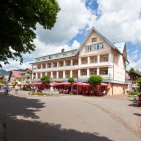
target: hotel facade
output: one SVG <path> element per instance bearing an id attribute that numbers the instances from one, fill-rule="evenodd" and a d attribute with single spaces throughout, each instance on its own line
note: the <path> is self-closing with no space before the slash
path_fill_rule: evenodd
<path id="1" fill-rule="evenodd" d="M 59 53 L 43 56 L 36 58 L 35 57 L 36 61 L 32 63 L 32 81 L 39 81 L 41 77 L 45 75 L 49 75 L 50 76 L 52 81 L 67 81 L 69 76 L 70 77 L 74 77 L 76 81 L 87 82 L 89 76 L 92 75 L 99 75 L 103 77 L 103 81 L 108 84 L 108 93 L 109 95 L 118 94 L 124 93 L 126 88 L 127 88 L 127 85 L 125 81 L 126 65 L 128 61 L 127 58 L 126 47 L 126 43 L 122 43 L 112 44 L 94 28 L 92 28 L 90 32 L 87 36 L 83 43 L 82 43 L 78 49 L 69 51 L 64 51 L 64 49 Z"/>

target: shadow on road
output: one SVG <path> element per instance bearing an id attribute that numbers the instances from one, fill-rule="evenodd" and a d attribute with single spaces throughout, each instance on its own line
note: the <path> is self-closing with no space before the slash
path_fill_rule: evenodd
<path id="1" fill-rule="evenodd" d="M 40 120 L 38 116 L 37 116 L 35 112 L 36 112 L 44 107 L 44 103 L 40 102 L 40 100 L 36 99 L 31 99 L 9 95 L 2 95 L 1 93 L 0 98 L 0 120 L 4 120 L 2 121 L 6 123 L 6 135 L 7 141 L 112 141 L 106 137 L 101 136 L 96 133 L 94 133 L 82 132 L 71 129 L 63 129 L 60 124 L 46 123 L 40 122 Z M 21 117 L 27 117 L 25 118 L 16 118 L 20 116 Z M 47 119 L 47 114 L 46 117 Z"/>
<path id="2" fill-rule="evenodd" d="M 29 117 L 37 119 L 40 118 L 34 113 L 36 112 L 42 108 L 44 107 L 44 103 L 42 103 L 37 99 L 29 99 L 22 97 L 20 97 L 12 95 L 8 95 L 0 94 L 0 118 L 2 118 L 6 116 L 10 118 L 13 118 L 17 116 Z"/>
<path id="3" fill-rule="evenodd" d="M 14 130 L 16 131 L 13 130 L 12 137 L 11 135 L 12 140 L 9 138 L 10 141 L 45 141 L 112 141 L 106 137 L 102 137 L 95 133 L 81 132 L 75 130 L 69 129 L 62 129 L 60 124 L 53 124 L 37 122 L 21 121 L 15 121 L 16 126 L 17 130 L 18 131 Z M 23 126 L 24 124 L 24 128 Z"/>

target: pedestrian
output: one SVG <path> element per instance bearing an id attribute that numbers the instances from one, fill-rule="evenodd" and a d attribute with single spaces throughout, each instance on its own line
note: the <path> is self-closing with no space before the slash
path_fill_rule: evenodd
<path id="1" fill-rule="evenodd" d="M 5 94 L 8 95 L 9 89 L 9 88 L 6 84 L 5 90 Z"/>

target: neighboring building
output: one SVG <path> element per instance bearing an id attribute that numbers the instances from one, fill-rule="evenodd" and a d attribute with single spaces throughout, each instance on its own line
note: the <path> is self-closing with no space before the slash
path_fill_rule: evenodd
<path id="1" fill-rule="evenodd" d="M 25 84 L 30 83 L 32 79 L 31 78 L 32 74 L 32 70 L 28 68 L 24 70 L 15 70 L 11 71 L 10 80 L 11 83 L 19 82 L 17 83 L 21 84 Z"/>
<path id="2" fill-rule="evenodd" d="M 139 86 L 136 81 L 138 78 L 141 78 L 141 74 L 140 74 L 136 72 L 129 72 L 129 76 L 128 83 L 129 81 L 131 85 L 131 89 L 129 90 L 134 91 L 138 91 L 139 90 Z"/>
<path id="3" fill-rule="evenodd" d="M 103 78 L 105 83 L 108 83 L 108 94 L 112 95 L 113 94 L 122 94 L 127 87 L 127 85 L 125 82 L 125 77 L 127 58 L 126 48 L 126 44 L 125 43 L 113 44 L 111 43 L 97 31 L 93 28 L 92 29 L 84 41 L 80 46 L 79 48 L 75 50 L 67 51 L 62 50 L 62 52 L 54 54 L 38 57 L 34 63 L 32 63 L 32 80 L 35 81 L 40 80 L 41 77 L 45 75 L 50 75 L 52 81 L 56 81 L 58 80 L 63 81 L 67 81 L 68 76 L 69 77 L 74 77 L 76 82 L 77 81 L 87 81 L 88 77 L 93 74 L 97 75 L 101 75 Z"/>
<path id="4" fill-rule="evenodd" d="M 14 70 L 10 72 L 12 73 L 11 74 L 9 78 L 11 84 L 15 84 L 16 81 L 18 83 L 21 84 L 22 78 L 21 71 L 17 71 L 16 69 L 16 71 Z"/>
<path id="5" fill-rule="evenodd" d="M 22 84 L 26 84 L 31 83 L 32 77 L 32 70 L 28 68 L 25 69 L 25 70 L 21 72 L 22 80 L 21 79 L 22 83 Z"/>

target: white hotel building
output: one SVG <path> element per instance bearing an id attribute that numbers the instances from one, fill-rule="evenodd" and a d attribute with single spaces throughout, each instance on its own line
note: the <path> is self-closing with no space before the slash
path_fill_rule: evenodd
<path id="1" fill-rule="evenodd" d="M 108 94 L 119 94 L 123 93 L 125 88 L 127 88 L 127 84 L 125 82 L 125 78 L 126 66 L 127 60 L 126 47 L 125 43 L 112 44 L 104 37 L 94 28 L 92 28 L 90 32 L 84 41 L 80 46 L 79 48 L 75 50 L 67 51 L 66 52 L 63 50 L 59 53 L 43 56 L 36 58 L 36 60 L 32 65 L 32 80 L 35 81 L 40 80 L 41 77 L 45 75 L 50 75 L 52 81 L 67 81 L 69 76 L 70 77 L 74 77 L 76 82 L 77 81 L 84 81 L 86 82 L 89 76 L 94 74 L 102 76 L 105 83 L 108 83 Z"/>

